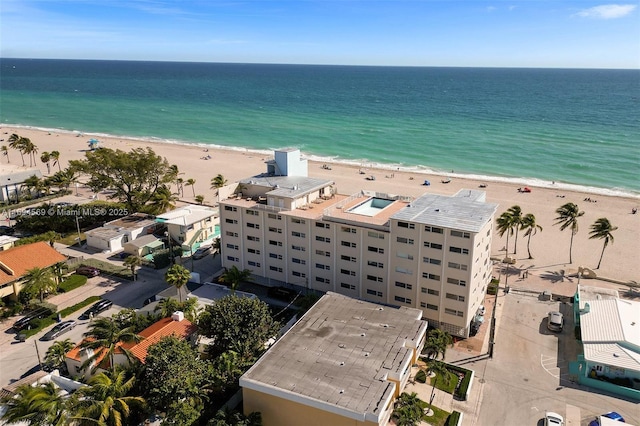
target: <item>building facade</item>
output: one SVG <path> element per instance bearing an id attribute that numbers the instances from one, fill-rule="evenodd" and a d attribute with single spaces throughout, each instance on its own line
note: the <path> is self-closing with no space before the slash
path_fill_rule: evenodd
<path id="1" fill-rule="evenodd" d="M 497 205 L 485 203 L 483 191 L 464 190 L 453 196 L 426 194 L 415 199 L 394 195 L 363 191 L 350 196 L 335 194 L 334 182 L 298 176 L 281 176 L 268 173 L 240 181 L 243 196 L 220 201 L 221 250 L 223 266 L 251 270 L 256 282 L 268 285 L 284 285 L 321 292 L 332 291 L 356 298 L 383 304 L 419 308 L 430 325 L 441 328 L 455 336 L 468 337 L 470 324 L 483 300 L 491 275 L 490 251 L 494 216 Z"/>
<path id="2" fill-rule="evenodd" d="M 179 208 L 157 216 L 156 221 L 167 226 L 167 230 L 171 245 L 176 244 L 180 245 L 183 251 L 184 255 L 190 255 L 202 245 L 211 244 L 213 240 L 218 234 L 217 230 L 218 218 L 217 210 L 209 207 L 198 205 L 191 205 Z"/>

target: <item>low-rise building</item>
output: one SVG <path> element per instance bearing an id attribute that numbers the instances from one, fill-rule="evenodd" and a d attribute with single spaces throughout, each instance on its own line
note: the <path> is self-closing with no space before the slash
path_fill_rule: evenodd
<path id="1" fill-rule="evenodd" d="M 57 263 L 66 261 L 67 258 L 53 248 L 46 242 L 35 242 L 37 243 L 27 244 L 0 251 L 0 298 L 9 297 L 16 299 L 23 285 L 23 279 L 31 268 L 49 268 Z"/>
<path id="2" fill-rule="evenodd" d="M 2 164 L 0 167 L 0 202 L 5 203 L 16 202 L 18 197 L 23 191 L 24 182 L 31 177 L 34 176 L 41 179 L 43 176 L 39 169 L 19 167 L 19 166 L 8 164 Z"/>
<path id="3" fill-rule="evenodd" d="M 99 249 L 106 253 L 118 251 L 123 249 L 125 244 L 138 238 L 152 233 L 156 230 L 157 224 L 154 217 L 150 215 L 142 213 L 135 213 L 128 216 L 124 217 L 105 223 L 102 227 L 89 230 L 85 232 L 86 240 L 88 246 Z"/>
<path id="4" fill-rule="evenodd" d="M 198 205 L 187 205 L 157 216 L 156 222 L 166 225 L 171 245 L 176 244 L 180 245 L 185 255 L 190 255 L 194 252 L 202 245 L 211 244 L 214 238 L 219 235 L 218 218 L 218 210 L 209 207 Z"/>
<path id="5" fill-rule="evenodd" d="M 421 310 L 411 308 L 393 308 L 355 299 L 329 291 L 240 378 L 243 396 L 243 407 L 245 414 L 256 411 L 261 412 L 264 426 L 327 425 L 387 425 L 392 412 L 394 401 L 402 392 L 409 378 L 411 366 L 416 362 L 426 337 L 427 323 L 421 320 Z"/>

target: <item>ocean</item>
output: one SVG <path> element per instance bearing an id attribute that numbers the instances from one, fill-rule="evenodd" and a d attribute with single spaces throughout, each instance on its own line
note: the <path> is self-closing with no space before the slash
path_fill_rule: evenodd
<path id="1" fill-rule="evenodd" d="M 108 61 L 4 59 L 0 59 L 0 123 L 82 133 L 86 135 L 130 137 L 157 142 L 209 145 L 267 153 L 277 148 L 298 147 L 308 159 L 426 172 L 444 172 L 452 176 L 471 176 L 489 181 L 506 180 L 541 186 L 556 186 L 614 195 L 640 195 L 640 70 L 535 69 L 335 66 Z"/>

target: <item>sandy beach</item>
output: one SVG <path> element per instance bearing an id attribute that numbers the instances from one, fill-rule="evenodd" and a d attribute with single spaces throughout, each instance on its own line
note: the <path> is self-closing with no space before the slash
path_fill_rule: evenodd
<path id="1" fill-rule="evenodd" d="M 640 199 L 636 197 L 607 196 L 558 188 L 542 188 L 529 185 L 531 193 L 522 193 L 517 190 L 525 185 L 500 182 L 485 182 L 453 176 L 449 183 L 443 183 L 447 176 L 430 175 L 407 171 L 366 168 L 365 174 L 360 174 L 360 167 L 334 163 L 328 164 L 329 168 L 324 168 L 324 163 L 309 161 L 309 176 L 334 180 L 339 193 L 352 194 L 364 189 L 386 193 L 417 197 L 426 192 L 437 194 L 451 195 L 464 188 L 478 190 L 481 184 L 486 184 L 487 201 L 499 204 L 496 217 L 513 205 L 520 205 L 524 214 L 532 213 L 543 230 L 531 238 L 531 251 L 534 259 L 528 259 L 526 239 L 520 232 L 514 269 L 528 270 L 537 275 L 546 274 L 550 276 L 575 273 L 579 266 L 595 269 L 602 250 L 603 241 L 589 239 L 590 226 L 599 218 L 606 217 L 617 229 L 613 234 L 615 240 L 606 248 L 601 268 L 595 272 L 600 276 L 621 281 L 640 281 L 640 213 L 632 214 L 632 208 L 640 208 Z M 236 150 L 228 150 L 185 145 L 146 142 L 121 138 L 98 137 L 101 146 L 126 151 L 139 147 L 151 146 L 156 153 L 167 158 L 170 163 L 178 166 L 184 180 L 195 179 L 194 187 L 185 186 L 183 200 L 194 201 L 193 193 L 205 196 L 205 205 L 214 203 L 214 191 L 210 189 L 210 179 L 221 173 L 230 183 L 266 171 L 264 161 L 271 156 Z M 71 133 L 2 126 L 0 134 L 0 145 L 8 145 L 7 139 L 13 132 L 28 138 L 38 147 L 38 154 L 55 150 L 60 152 L 61 167 L 65 168 L 69 160 L 82 159 L 88 147 L 87 141 L 93 136 Z M 554 226 L 555 209 L 568 202 L 576 203 L 585 213 L 579 220 L 579 231 L 573 240 L 573 263 L 569 264 L 570 230 L 560 231 L 558 226 Z M 492 254 L 496 257 L 504 256 L 505 237 L 494 235 Z M 18 151 L 9 149 L 10 164 L 21 166 L 22 162 Z M 48 168 L 39 160 L 37 166 L 46 177 Z M 0 158 L 1 165 L 7 164 L 7 157 Z M 372 175 L 376 177 L 372 182 L 364 178 Z M 430 186 L 423 186 L 425 178 L 431 182 Z M 513 252 L 513 238 L 510 238 L 510 251 Z M 52 166 L 52 173 L 58 169 Z"/>

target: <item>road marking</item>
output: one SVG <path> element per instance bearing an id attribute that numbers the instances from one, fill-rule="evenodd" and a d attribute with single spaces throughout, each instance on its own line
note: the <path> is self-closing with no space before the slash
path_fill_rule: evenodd
<path id="1" fill-rule="evenodd" d="M 546 355 L 542 354 L 540 360 L 542 368 L 554 378 L 559 379 L 560 377 L 560 372 L 561 368 L 557 366 L 558 361 L 556 357 L 544 356 Z"/>

